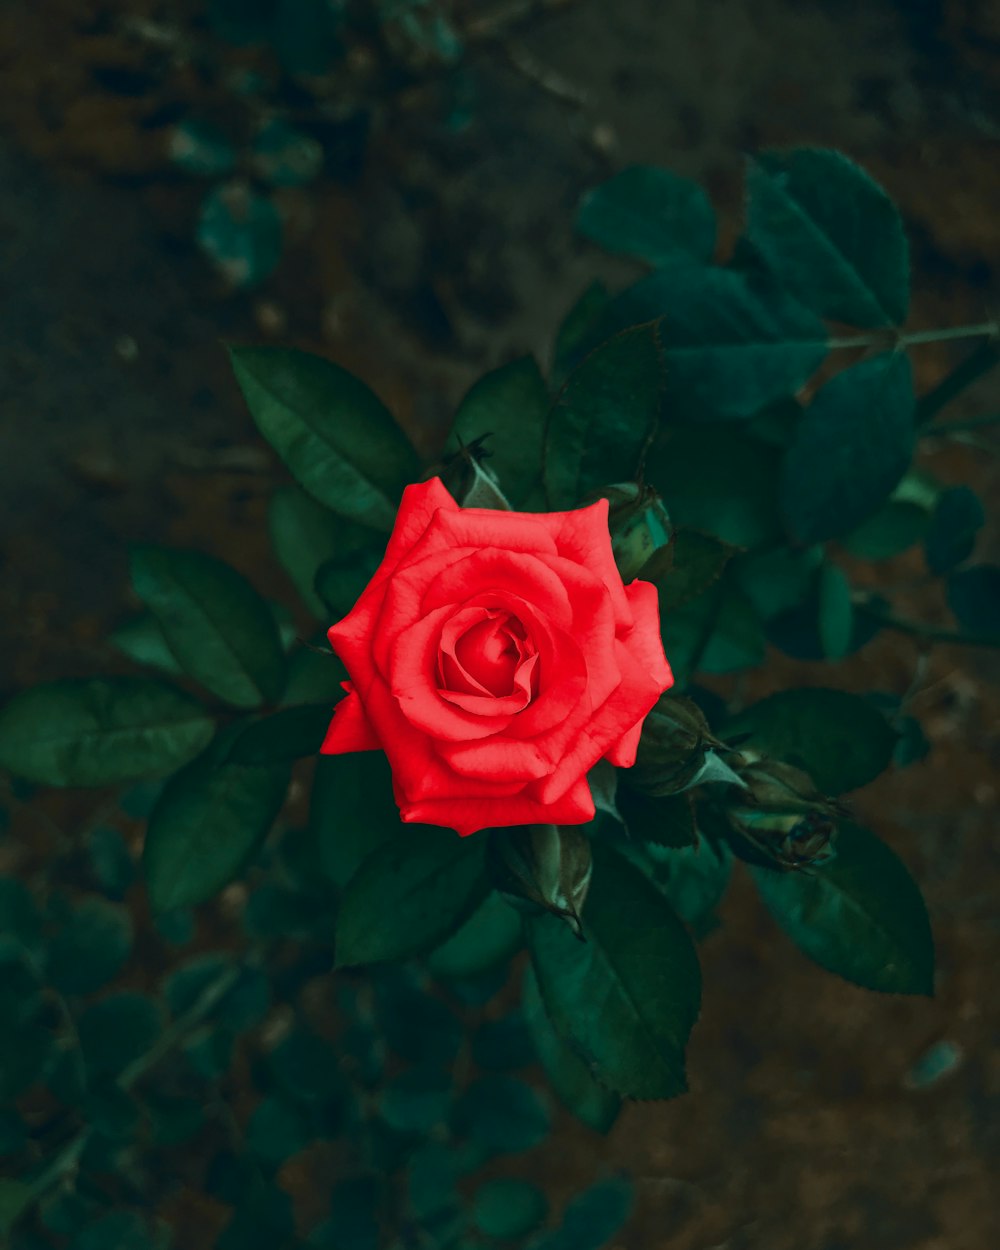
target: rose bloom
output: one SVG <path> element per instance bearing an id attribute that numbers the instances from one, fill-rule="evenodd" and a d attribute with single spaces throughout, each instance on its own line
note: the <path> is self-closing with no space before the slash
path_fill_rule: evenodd
<path id="1" fill-rule="evenodd" d="M 322 746 L 323 754 L 384 749 L 392 768 L 394 793 L 403 820 L 450 827 L 463 836 L 484 828 L 536 823 L 575 824 L 590 821 L 596 813 L 586 774 L 602 758 L 622 768 L 633 765 L 644 717 L 673 679 L 660 639 L 657 590 L 640 579 L 624 586 L 612 555 L 606 499 L 575 511 L 533 514 L 460 507 L 436 478 L 406 488 L 384 559 L 352 611 L 328 631 L 331 644 L 351 676 Z"/>

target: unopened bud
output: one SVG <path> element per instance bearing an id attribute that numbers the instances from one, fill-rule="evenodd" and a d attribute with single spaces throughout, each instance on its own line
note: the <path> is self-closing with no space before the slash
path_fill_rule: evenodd
<path id="1" fill-rule="evenodd" d="M 832 855 L 831 841 L 839 818 L 845 815 L 845 809 L 836 800 L 823 795 L 806 772 L 782 761 L 745 757 L 739 773 L 746 787 L 740 791 L 737 805 L 728 809 L 728 816 L 733 826 L 772 859 L 786 867 L 799 867 Z"/>
<path id="2" fill-rule="evenodd" d="M 531 825 L 493 830 L 491 834 L 487 854 L 487 866 L 493 885 L 511 905 L 535 915 L 547 910 L 565 920 L 577 937 L 583 939 L 581 913 L 589 887 L 592 869 L 591 845 L 587 836 L 573 826 Z"/>
<path id="3" fill-rule="evenodd" d="M 683 696 L 663 694 L 644 721 L 635 764 L 628 774 L 629 785 L 651 796 L 661 797 L 680 792 L 692 784 L 704 765 L 709 749 L 723 746 L 714 736 L 702 711 L 693 701 Z"/>
<path id="4" fill-rule="evenodd" d="M 609 503 L 609 526 L 615 560 L 624 581 L 629 582 L 638 576 L 651 581 L 666 572 L 671 558 L 672 527 L 669 515 L 659 495 L 652 488 L 633 482 L 624 482 L 604 487 L 592 493 L 589 499 L 606 498 Z"/>
<path id="5" fill-rule="evenodd" d="M 431 470 L 428 477 L 439 476 L 453 498 L 463 507 L 511 511 L 511 506 L 503 492 L 496 474 L 486 464 L 490 454 L 483 445 L 489 435 L 483 435 L 467 445 L 461 443 L 459 450 L 448 456 Z"/>

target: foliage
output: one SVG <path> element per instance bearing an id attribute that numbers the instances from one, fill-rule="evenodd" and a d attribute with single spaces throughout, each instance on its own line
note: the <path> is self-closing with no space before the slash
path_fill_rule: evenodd
<path id="1" fill-rule="evenodd" d="M 969 563 L 984 511 L 969 489 L 937 483 L 911 461 L 938 399 L 915 400 L 908 352 L 933 335 L 902 331 L 910 283 L 899 215 L 883 192 L 841 155 L 811 150 L 765 155 L 751 165 L 746 233 L 727 262 L 713 264 L 714 220 L 704 193 L 664 170 L 627 171 L 584 199 L 579 227 L 591 240 L 657 267 L 616 297 L 591 288 L 560 330 L 551 372 L 522 359 L 489 374 L 465 396 L 437 469 L 463 502 L 487 481 L 521 509 L 567 508 L 607 496 L 614 552 L 624 576 L 653 581 L 676 685 L 647 716 L 634 769 L 594 769 L 595 821 L 580 829 L 495 830 L 462 840 L 443 829 L 401 824 L 381 752 L 315 759 L 345 672 L 322 643 L 292 640 L 250 582 L 228 564 L 197 552 L 140 546 L 131 555 L 132 584 L 145 613 L 113 635 L 124 660 L 154 675 L 62 680 L 16 693 L 0 711 L 0 755 L 16 825 L 35 818 L 38 836 L 19 853 L 24 879 L 0 880 L 0 1146 L 9 1178 L 0 1183 L 0 1230 L 15 1250 L 183 1245 L 155 1214 L 180 1166 L 224 1214 L 216 1246 L 345 1250 L 517 1243 L 535 1250 L 597 1250 L 616 1236 L 632 1205 L 628 1181 L 605 1177 L 558 1212 L 524 1175 L 478 1175 L 493 1159 L 537 1148 L 553 1128 L 553 1103 L 536 1078 L 590 1131 L 609 1132 L 626 1098 L 670 1098 L 686 1089 L 686 1048 L 701 1002 L 697 943 L 713 930 L 733 867 L 745 865 L 780 928 L 818 965 L 874 991 L 930 994 L 934 973 L 931 927 L 916 884 L 891 849 L 851 817 L 845 796 L 927 752 L 905 692 L 859 693 L 800 685 L 744 705 L 738 682 L 710 679 L 763 664 L 771 645 L 796 658 L 839 660 L 886 629 L 996 646 L 1000 569 Z M 238 347 L 232 363 L 254 420 L 296 481 L 276 491 L 268 519 L 275 555 L 317 628 L 346 613 L 380 561 L 402 489 L 427 470 L 373 392 L 336 366 L 298 351 Z M 337 55 L 326 5 L 217 2 L 210 19 L 234 43 L 280 35 L 281 56 L 307 74 Z M 920 547 L 955 627 L 910 620 L 856 576 L 859 564 Z M 327 1211 L 305 1228 L 286 1181 L 334 1146 L 340 1169 Z M 87 824 L 71 838 L 31 802 L 34 785 L 101 789 Z M 209 144 L 202 163 L 223 174 L 232 163 Z M 864 332 L 835 334 L 827 317 Z M 404 27 L 407 7 L 384 6 Z"/>

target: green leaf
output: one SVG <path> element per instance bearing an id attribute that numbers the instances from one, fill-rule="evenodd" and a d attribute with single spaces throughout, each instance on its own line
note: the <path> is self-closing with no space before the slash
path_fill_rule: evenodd
<path id="1" fill-rule="evenodd" d="M 134 548 L 130 564 L 134 589 L 158 621 L 169 646 L 186 673 L 222 699 L 238 707 L 250 708 L 279 699 L 287 675 L 281 638 L 271 609 L 243 577 L 228 565 L 201 552 L 148 546 Z"/>
<path id="2" fill-rule="evenodd" d="M 933 939 L 923 899 L 904 865 L 886 845 L 864 828 L 846 822 L 838 828 L 835 857 L 824 864 L 789 872 L 778 872 L 751 865 L 751 870 L 764 902 L 781 927 L 804 953 L 823 967 L 863 987 L 886 992 L 932 995 L 934 978 L 934 954 Z"/>
<path id="3" fill-rule="evenodd" d="M 665 652 L 679 683 L 688 680 L 695 671 L 719 674 L 735 672 L 761 664 L 765 654 L 765 642 L 762 624 L 749 599 L 735 584 L 729 582 L 718 584 L 690 604 L 663 617 L 662 630 Z"/>
<path id="4" fill-rule="evenodd" d="M 249 1152 L 271 1167 L 279 1167 L 287 1160 L 304 1149 L 312 1139 L 313 1135 L 306 1117 L 299 1108 L 277 1097 L 268 1097 L 261 1100 L 252 1113 L 246 1131 L 246 1147 Z"/>
<path id="5" fill-rule="evenodd" d="M 491 892 L 483 903 L 455 933 L 427 956 L 427 967 L 433 976 L 447 980 L 477 977 L 491 970 L 511 957 L 522 946 L 522 927 L 519 915 L 495 892 Z"/>
<path id="6" fill-rule="evenodd" d="M 833 689 L 803 687 L 779 692 L 750 706 L 726 725 L 725 736 L 730 743 L 748 734 L 747 745 L 760 752 L 804 769 L 823 793 L 835 795 L 861 788 L 883 772 L 890 764 L 897 737 L 883 715 L 864 697 Z"/>
<path id="7" fill-rule="evenodd" d="M 681 919 L 695 930 L 698 937 L 721 900 L 729 883 L 732 860 L 724 844 L 717 844 L 705 838 L 700 838 L 694 846 L 669 848 L 653 844 L 642 848 L 649 863 L 646 874 L 666 896 Z"/>
<path id="8" fill-rule="evenodd" d="M 403 832 L 373 851 L 347 885 L 336 922 L 336 966 L 345 967 L 402 959 L 433 948 L 454 932 L 471 916 L 485 897 L 484 859 L 486 839 L 482 837 L 459 838 L 455 831 L 432 826 L 407 825 Z"/>
<path id="9" fill-rule="evenodd" d="M 670 612 L 695 599 L 717 581 L 734 552 L 734 548 L 711 535 L 688 529 L 679 529 L 674 532 L 672 548 L 672 560 L 669 571 L 654 579 L 659 591 L 661 612 Z"/>
<path id="10" fill-rule="evenodd" d="M 950 574 L 947 585 L 947 597 L 949 606 L 963 630 L 1000 638 L 1000 566 L 983 564 Z"/>
<path id="11" fill-rule="evenodd" d="M 458 1133 L 492 1152 L 501 1153 L 516 1153 L 528 1150 L 542 1142 L 551 1130 L 549 1114 L 533 1089 L 523 1081 L 507 1075 L 489 1075 L 475 1081 L 465 1089 L 455 1108 L 455 1128 Z"/>
<path id="12" fill-rule="evenodd" d="M 283 248 L 283 229 L 281 215 L 272 200 L 254 191 L 242 180 L 237 179 L 214 187 L 202 201 L 196 228 L 196 241 L 231 287 L 248 289 L 261 283 L 277 266 Z"/>
<path id="13" fill-rule="evenodd" d="M 914 400 L 912 374 L 908 358 L 901 352 L 888 352 L 863 360 L 837 374 L 819 390 L 800 422 L 785 460 L 781 490 L 781 509 L 787 529 L 798 542 L 811 543 L 846 534 L 879 509 L 910 465 L 914 447 Z"/>
<path id="14" fill-rule="evenodd" d="M 484 435 L 490 435 L 484 446 L 490 470 L 495 474 L 506 497 L 515 508 L 531 511 L 544 510 L 545 502 L 541 479 L 544 432 L 550 402 L 547 386 L 533 357 L 523 357 L 487 374 L 474 385 L 461 402 L 445 447 L 446 454 L 457 454 L 462 446 L 468 447 Z"/>
<path id="15" fill-rule="evenodd" d="M 924 541 L 925 556 L 929 570 L 936 575 L 944 575 L 971 555 L 977 534 L 986 521 L 982 504 L 974 492 L 967 486 L 957 486 L 943 491 L 938 498 Z"/>
<path id="16" fill-rule="evenodd" d="M 619 1096 L 598 1083 L 584 1062 L 557 1033 L 548 1017 L 533 969 L 529 965 L 525 970 L 522 992 L 522 1010 L 540 1060 L 556 1096 L 580 1121 L 601 1134 L 607 1134 L 617 1117 L 621 1103 Z"/>
<path id="17" fill-rule="evenodd" d="M 344 755 L 323 755 L 317 760 L 310 805 L 310 825 L 318 839 L 321 859 L 328 877 L 337 885 L 343 887 L 350 881 L 368 855 L 396 836 L 402 836 L 405 829 L 393 797 L 390 766 L 383 752 L 370 751 Z"/>
<path id="18" fill-rule="evenodd" d="M 275 187 L 302 186 L 314 180 L 321 171 L 323 164 L 323 147 L 317 140 L 295 129 L 279 119 L 273 118 L 265 121 L 253 139 L 251 160 L 255 171 L 264 181 Z"/>
<path id="19" fill-rule="evenodd" d="M 151 815 L 144 846 L 143 869 L 153 910 L 167 911 L 200 903 L 212 897 L 237 876 L 260 846 L 283 804 L 290 776 L 286 765 L 258 766 L 216 762 L 211 752 L 190 764 L 167 783 Z"/>
<path id="20" fill-rule="evenodd" d="M 332 717 L 332 707 L 327 704 L 316 705 L 301 704 L 293 707 L 283 709 L 243 727 L 229 748 L 227 758 L 232 763 L 265 765 L 291 761 L 318 754 Z"/>
<path id="21" fill-rule="evenodd" d="M 441 999 L 425 991 L 409 977 L 400 975 L 401 970 L 389 966 L 376 980 L 376 1000 L 378 1021 L 386 1043 L 396 1054 L 414 1063 L 436 1063 L 444 1067 L 453 1063 L 463 1040 L 462 1024 L 451 1008 Z"/>
<path id="22" fill-rule="evenodd" d="M 332 5 L 326 0 L 276 0 L 270 39 L 283 68 L 292 75 L 318 76 L 329 72 L 336 57 L 342 49 L 338 30 L 342 19 L 339 5 Z"/>
<path id="23" fill-rule="evenodd" d="M 559 386 L 578 360 L 581 351 L 590 337 L 611 299 L 604 282 L 595 280 L 582 294 L 567 314 L 559 328 L 553 350 L 552 383 Z"/>
<path id="24" fill-rule="evenodd" d="M 771 269 L 797 298 L 826 318 L 865 328 L 899 325 L 906 319 L 909 300 L 909 254 L 900 214 L 884 191 L 865 173 L 838 151 L 798 148 L 786 152 L 770 151 L 751 161 L 748 172 L 747 237 Z"/>
<path id="25" fill-rule="evenodd" d="M 290 654 L 288 664 L 288 680 L 281 702 L 281 706 L 293 706 L 304 703 L 325 703 L 331 708 L 344 694 L 341 683 L 347 679 L 347 672 L 324 638 L 323 643 L 304 644 Z"/>
<path id="26" fill-rule="evenodd" d="M 828 351 L 828 335 L 821 321 L 777 287 L 764 285 L 735 270 L 677 263 L 648 276 L 616 298 L 603 316 L 596 337 L 605 337 L 626 327 L 654 321 L 658 329 L 666 375 L 666 407 L 674 420 L 713 420 L 751 417 L 770 405 L 794 395 L 820 367 Z"/>
<path id="27" fill-rule="evenodd" d="M 82 1052 L 88 1069 L 92 1075 L 100 1077 L 118 1077 L 135 1060 L 147 1052 L 161 1035 L 163 1025 L 162 1014 L 157 1001 L 145 995 L 133 992 L 123 992 L 102 999 L 86 1009 L 79 1018 L 78 1027 Z"/>
<path id="28" fill-rule="evenodd" d="M 356 377 L 323 358 L 294 350 L 271 347 L 236 348 L 230 353 L 234 370 L 255 423 L 300 483 L 314 497 L 337 514 L 379 530 L 391 530 L 403 487 L 420 476 L 420 465 L 415 452 L 381 401 Z"/>
<path id="29" fill-rule="evenodd" d="M 570 375 L 548 416 L 544 444 L 544 482 L 551 508 L 575 508 L 586 493 L 610 481 L 625 481 L 635 476 L 643 449 L 655 431 L 659 416 L 663 381 L 663 359 L 656 327 L 648 324 L 621 333 L 593 351 Z"/>
<path id="30" fill-rule="evenodd" d="M 29 1185 L 14 1178 L 0 1178 L 0 1235 L 6 1235 L 30 1204 L 34 1192 Z"/>
<path id="31" fill-rule="evenodd" d="M 484 1236 L 501 1240 L 521 1237 L 535 1229 L 545 1218 L 548 1208 L 546 1196 L 538 1187 L 528 1182 L 514 1178 L 495 1178 L 481 1185 L 474 1194 L 472 1204 L 472 1219 L 475 1226 Z"/>
<path id="32" fill-rule="evenodd" d="M 111 645 L 138 664 L 156 669 L 163 673 L 175 677 L 181 675 L 183 671 L 169 647 L 160 627 L 151 615 L 145 614 L 124 623 L 113 631 L 109 638 Z"/>
<path id="33" fill-rule="evenodd" d="M 87 847 L 90 864 L 95 878 L 105 893 L 114 899 L 122 899 L 135 878 L 136 864 L 127 841 L 118 829 L 107 826 L 98 826 L 90 831 L 87 840 Z"/>
<path id="34" fill-rule="evenodd" d="M 533 964 L 547 1012 L 558 1033 L 572 1046 L 601 1083 L 625 1096 L 647 1099 L 672 1097 L 685 1091 L 684 1049 L 700 1004 L 700 975 L 697 957 L 688 935 L 659 892 L 640 872 L 606 844 L 594 843 L 594 874 L 583 917 L 586 941 L 581 944 L 559 920 L 542 915 L 527 922 Z"/>
<path id="35" fill-rule="evenodd" d="M 196 118 L 189 118 L 171 129 L 169 140 L 169 158 L 186 172 L 196 175 L 214 178 L 223 177 L 233 170 L 236 160 L 236 154 L 233 144 L 225 133 L 210 122 Z"/>
<path id="36" fill-rule="evenodd" d="M 511 1071 L 527 1067 L 535 1061 L 535 1050 L 531 1036 L 521 1011 L 514 1011 L 502 1017 L 483 1021 L 473 1035 L 471 1049 L 472 1058 L 479 1067 L 487 1071 Z"/>
<path id="37" fill-rule="evenodd" d="M 138 676 L 100 679 L 68 680 L 33 687 L 14 696 L 0 711 L 0 766 L 31 781 L 52 786 L 101 786 L 142 777 L 165 775 L 185 763 L 204 748 L 215 730 L 210 716 L 189 696 L 157 680 Z"/>
<path id="38" fill-rule="evenodd" d="M 630 1216 L 634 1200 L 634 1194 L 631 1182 L 623 1177 L 600 1182 L 573 1198 L 567 1206 L 561 1226 L 538 1243 L 532 1250 L 601 1250 L 614 1239 Z"/>
<path id="39" fill-rule="evenodd" d="M 447 1120 L 452 1094 L 452 1076 L 436 1065 L 428 1064 L 407 1069 L 388 1083 L 379 1096 L 379 1111 L 386 1123 L 399 1132 L 427 1135 Z"/>
<path id="40" fill-rule="evenodd" d="M 630 836 L 642 842 L 652 842 L 662 846 L 679 847 L 693 845 L 697 837 L 691 796 L 685 792 L 663 797 L 651 797 L 630 788 L 626 783 L 619 787 L 617 798 L 618 808 Z"/>
<path id="41" fill-rule="evenodd" d="M 327 618 L 327 607 L 315 589 L 316 577 L 321 566 L 332 559 L 343 559 L 366 547 L 377 545 L 383 541 L 381 535 L 368 527 L 356 525 L 336 515 L 303 491 L 293 486 L 283 486 L 274 492 L 269 506 L 268 524 L 271 541 L 277 556 L 303 600 L 316 618 L 322 621 Z"/>
<path id="42" fill-rule="evenodd" d="M 131 917 L 126 907 L 89 895 L 72 909 L 50 943 L 48 953 L 48 980 L 59 992 L 69 995 L 88 994 L 100 988 L 115 977 L 123 967 L 132 949 L 133 935 Z"/>
<path id="43" fill-rule="evenodd" d="M 854 634 L 854 612 L 851 597 L 851 588 L 846 576 L 838 566 L 832 563 L 825 563 L 820 570 L 818 589 L 819 593 L 819 633 L 824 656 L 832 660 L 839 659 L 849 654 Z"/>
<path id="44" fill-rule="evenodd" d="M 841 538 L 841 545 L 852 554 L 860 558 L 875 561 L 890 559 L 909 549 L 925 537 L 930 519 L 926 510 L 919 505 L 890 497 L 879 509 L 848 534 Z"/>
<path id="45" fill-rule="evenodd" d="M 797 607 L 816 589 L 817 574 L 823 562 L 823 549 L 819 545 L 802 550 L 792 550 L 783 544 L 769 549 L 736 556 L 731 566 L 733 578 L 750 600 L 756 612 L 765 622 L 781 613 Z"/>
<path id="46" fill-rule="evenodd" d="M 686 256 L 706 263 L 711 260 L 715 246 L 715 215 L 707 195 L 699 185 L 668 170 L 653 166 L 633 166 L 623 170 L 584 195 L 577 212 L 576 227 L 579 232 L 611 252 L 637 257 L 655 266 Z"/>
<path id="47" fill-rule="evenodd" d="M 382 551 L 369 547 L 327 561 L 317 571 L 315 581 L 316 593 L 326 609 L 325 615 L 338 620 L 350 612 L 373 577 L 381 561 Z"/>
<path id="48" fill-rule="evenodd" d="M 38 946 L 42 930 L 42 916 L 31 893 L 23 882 L 13 877 L 0 877 L 0 957 L 9 943 L 17 954 L 24 950 L 33 951 Z"/>
<path id="49" fill-rule="evenodd" d="M 727 428 L 723 439 L 713 426 L 666 425 L 651 449 L 646 462 L 646 479 L 661 495 L 675 525 L 706 533 L 731 546 L 750 548 L 772 542 L 782 531 L 776 500 L 781 461 L 779 451 L 737 428 Z"/>

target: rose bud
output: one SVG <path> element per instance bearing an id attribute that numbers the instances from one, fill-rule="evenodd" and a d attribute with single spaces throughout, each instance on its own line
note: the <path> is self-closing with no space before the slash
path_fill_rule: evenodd
<path id="1" fill-rule="evenodd" d="M 451 827 L 464 836 L 483 829 L 537 824 L 572 825 L 589 823 L 596 811 L 587 776 L 601 759 L 626 770 L 634 765 L 644 719 L 674 679 L 663 651 L 656 586 L 640 579 L 625 585 L 612 557 L 607 500 L 566 512 L 530 513 L 459 507 L 438 478 L 406 488 L 383 560 L 351 611 L 327 632 L 332 646 L 348 670 L 347 696 L 337 705 L 321 750 L 328 754 L 383 749 L 391 765 L 395 798 L 404 821 Z"/>
<path id="2" fill-rule="evenodd" d="M 467 445 L 463 444 L 430 472 L 429 477 L 438 476 L 454 498 L 461 506 L 505 510 L 511 510 L 496 475 L 486 462 L 491 455 L 484 445 L 490 436 L 485 433 Z"/>
<path id="3" fill-rule="evenodd" d="M 626 482 L 605 487 L 592 494 L 591 498 L 606 498 L 609 502 L 609 524 L 615 561 L 624 580 L 639 576 L 652 581 L 667 571 L 670 566 L 672 526 L 669 515 L 659 495 L 650 487 L 633 482 Z"/>
<path id="4" fill-rule="evenodd" d="M 634 767 L 628 778 L 629 785 L 651 796 L 661 797 L 683 791 L 701 771 L 708 750 L 724 745 L 712 734 L 702 710 L 691 700 L 683 696 L 663 695 L 645 720 Z"/>
<path id="5" fill-rule="evenodd" d="M 580 915 L 590 884 L 592 865 L 591 845 L 587 836 L 575 828 L 550 825 L 533 825 L 514 828 L 494 830 L 491 834 L 487 852 L 487 870 L 495 887 L 511 905 L 535 915 L 547 911 L 565 920 L 578 938 L 583 938 Z"/>
<path id="6" fill-rule="evenodd" d="M 738 772 L 746 787 L 739 795 L 738 805 L 727 809 L 727 815 L 733 827 L 767 855 L 788 868 L 798 866 L 829 856 L 837 819 L 847 813 L 840 803 L 820 793 L 807 773 L 785 762 L 744 755 Z"/>

